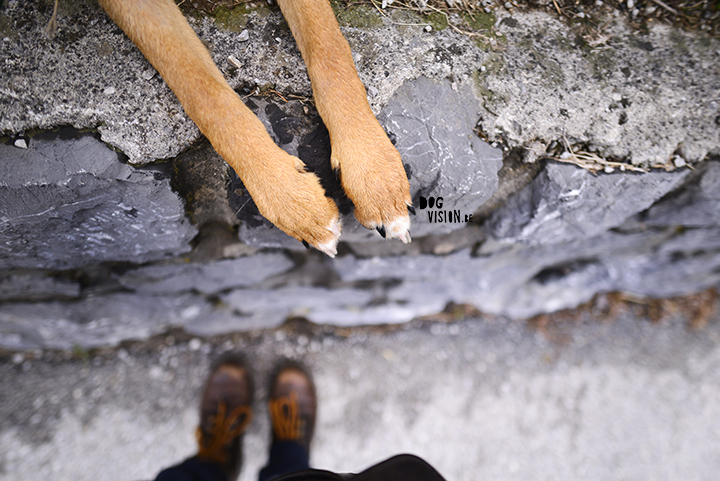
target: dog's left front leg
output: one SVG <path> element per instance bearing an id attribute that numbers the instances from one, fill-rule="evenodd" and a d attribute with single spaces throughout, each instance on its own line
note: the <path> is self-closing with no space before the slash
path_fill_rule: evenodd
<path id="1" fill-rule="evenodd" d="M 348 43 L 342 35 L 337 21 L 327 0 L 277 0 L 289 24 L 307 66 L 318 110 L 330 134 L 332 168 L 339 169 L 343 188 L 355 206 L 355 215 L 358 221 L 367 228 L 376 229 L 383 237 L 398 238 L 405 242 L 410 242 L 408 209 L 412 207 L 408 180 L 399 154 L 374 116 L 368 103 L 365 89 L 357 74 Z"/>
<path id="2" fill-rule="evenodd" d="M 298 158 L 288 155 L 275 144 L 260 121 L 246 106 L 228 84 L 203 45 L 172 0 L 100 0 L 100 3 L 113 20 L 122 28 L 157 70 L 177 96 L 186 112 L 225 160 L 239 175 L 256 204 L 261 214 L 286 233 L 332 256 L 336 255 L 336 247 L 340 234 L 339 214 L 335 203 L 326 196 L 317 176 L 305 169 L 305 165 Z"/>

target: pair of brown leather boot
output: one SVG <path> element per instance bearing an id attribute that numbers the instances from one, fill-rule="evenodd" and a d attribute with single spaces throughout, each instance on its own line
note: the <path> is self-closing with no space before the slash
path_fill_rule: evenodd
<path id="1" fill-rule="evenodd" d="M 243 434 L 252 420 L 253 380 L 246 364 L 241 356 L 230 354 L 223 356 L 214 363 L 204 389 L 200 409 L 200 425 L 196 432 L 199 449 L 197 459 L 218 463 L 229 480 L 236 480 L 242 464 L 242 440 Z M 269 410 L 273 431 L 273 441 L 292 441 L 304 448 L 308 454 L 314 430 L 317 407 L 317 399 L 313 382 L 307 370 L 297 362 L 284 361 L 276 367 L 271 378 L 269 393 Z"/>

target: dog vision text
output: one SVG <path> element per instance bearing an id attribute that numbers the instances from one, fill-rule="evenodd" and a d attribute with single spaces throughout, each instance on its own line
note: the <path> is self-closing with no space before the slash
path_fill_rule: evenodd
<path id="1" fill-rule="evenodd" d="M 460 210 L 436 210 L 432 211 L 427 211 L 429 223 L 455 223 L 468 222 L 472 221 L 472 215 L 468 215 L 462 216 Z"/>

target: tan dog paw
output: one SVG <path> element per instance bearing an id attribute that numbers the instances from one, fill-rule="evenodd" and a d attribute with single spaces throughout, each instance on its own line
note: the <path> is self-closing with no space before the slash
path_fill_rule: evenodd
<path id="1" fill-rule="evenodd" d="M 262 215 L 276 226 L 308 247 L 310 245 L 331 257 L 337 255 L 337 245 L 341 232 L 341 226 L 338 209 L 334 201 L 326 196 L 317 176 L 306 170 L 302 161 L 278 149 L 270 155 L 265 154 L 263 158 L 263 167 L 245 172 L 241 176 L 244 184 Z"/>
<path id="2" fill-rule="evenodd" d="M 396 238 L 407 244 L 411 241 L 409 211 L 413 211 L 407 176 L 400 155 L 373 116 L 371 121 L 365 123 L 366 128 L 360 127 L 356 128 L 352 136 L 333 140 L 331 161 L 334 168 L 339 169 L 342 185 L 347 195 L 355 204 L 355 218 L 368 229 L 376 229 L 383 238 Z"/>

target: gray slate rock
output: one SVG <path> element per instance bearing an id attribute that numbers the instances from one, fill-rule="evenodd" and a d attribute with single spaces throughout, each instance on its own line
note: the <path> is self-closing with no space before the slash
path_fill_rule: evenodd
<path id="1" fill-rule="evenodd" d="M 646 174 L 634 174 L 624 173 L 595 175 L 574 165 L 558 163 L 549 163 L 530 185 L 493 213 L 486 225 L 489 235 L 503 243 L 552 244 L 585 237 L 592 237 L 623 224 L 628 218 L 649 208 L 656 201 L 679 186 L 689 173 L 688 169 L 671 173 L 654 171 Z"/>
<path id="2" fill-rule="evenodd" d="M 366 306 L 364 316 L 369 318 L 374 311 L 386 318 L 408 320 L 414 317 L 439 312 L 450 302 L 471 304 L 486 312 L 520 318 L 571 307 L 590 300 L 596 293 L 627 289 L 646 295 L 655 295 L 660 290 L 665 295 L 683 294 L 691 285 L 694 290 L 714 285 L 706 268 L 694 279 L 687 273 L 673 272 L 672 256 L 659 257 L 651 254 L 644 257 L 639 253 L 656 249 L 670 235 L 662 232 L 623 234 L 609 232 L 600 236 L 549 245 L 524 246 L 517 244 L 488 256 L 474 256 L 469 249 L 446 256 L 429 255 L 363 259 L 345 257 L 336 261 L 337 269 L 344 282 L 361 282 L 381 278 L 396 280 L 386 291 L 385 302 Z M 644 277 L 653 275 L 653 271 L 664 273 L 650 282 Z M 387 313 L 392 310 L 403 315 L 390 318 Z"/>
<path id="3" fill-rule="evenodd" d="M 397 141 L 396 145 L 410 174 L 411 192 L 418 215 L 412 218 L 412 235 L 419 237 L 431 234 L 443 234 L 464 226 L 466 216 L 473 214 L 498 188 L 497 174 L 502 166 L 502 150 L 491 147 L 478 138 L 472 129 L 480 116 L 480 102 L 468 85 L 454 86 L 448 81 L 435 82 L 424 77 L 402 85 L 379 116 L 379 120 Z M 440 223 L 431 221 L 433 211 L 459 211 L 460 222 L 450 222 Z M 443 207 L 420 211 L 420 196 L 427 199 L 443 197 Z"/>
<path id="4" fill-rule="evenodd" d="M 149 265 L 137 268 L 125 273 L 117 279 L 123 287 L 143 293 L 162 294 L 171 294 L 176 292 L 195 291 L 205 294 L 213 294 L 233 288 L 245 287 L 258 284 L 272 276 L 285 272 L 293 267 L 294 263 L 282 254 L 258 254 L 254 256 L 223 260 L 201 264 L 194 263 L 184 264 Z"/>
<path id="5" fill-rule="evenodd" d="M 715 161 L 705 163 L 699 167 L 699 179 L 695 182 L 690 183 L 677 195 L 664 199 L 653 206 L 642 220 L 648 225 L 658 226 L 681 225 L 691 227 L 715 227 L 720 225 L 720 162 Z"/>
<path id="6" fill-rule="evenodd" d="M 330 289 L 321 287 L 285 287 L 271 290 L 241 289 L 222 296 L 222 300 L 255 327 L 264 327 L 277 326 L 290 316 L 303 316 L 317 323 L 340 324 L 353 324 L 352 320 L 347 317 L 348 313 L 360 311 L 373 300 L 373 293 L 366 290 L 347 288 Z"/>
<path id="7" fill-rule="evenodd" d="M 41 271 L 31 271 L 27 272 L 13 272 L 0 274 L 0 302 L 7 301 L 38 301 L 49 299 L 77 298 L 80 294 L 80 285 L 77 281 L 55 276 L 50 273 Z"/>
<path id="8" fill-rule="evenodd" d="M 132 293 L 120 293 L 86 298 L 79 302 L 14 303 L 4 305 L 0 317 L 0 345 L 15 349 L 31 349 L 41 346 L 46 348 L 71 349 L 75 346 L 90 348 L 102 346 L 113 346 L 124 340 L 144 339 L 164 331 L 171 327 L 202 320 L 213 314 L 212 305 L 194 295 L 186 293 L 177 293 L 171 296 L 145 296 Z"/>
<path id="9" fill-rule="evenodd" d="M 83 135 L 78 138 L 33 138 L 27 150 L 0 144 L 0 168 L 4 172 L 0 187 L 0 268 L 72 269 L 88 264 L 110 261 L 128 261 L 140 263 L 185 253 L 190 250 L 189 242 L 197 233 L 186 217 L 182 200 L 171 190 L 168 175 L 157 168 L 137 169 L 121 162 L 118 154 L 91 136 Z"/>

